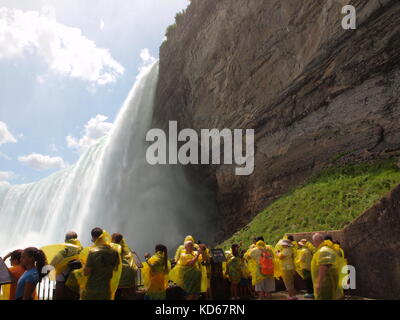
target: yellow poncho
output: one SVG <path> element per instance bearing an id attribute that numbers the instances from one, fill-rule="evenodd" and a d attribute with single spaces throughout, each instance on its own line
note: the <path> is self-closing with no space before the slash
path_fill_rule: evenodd
<path id="1" fill-rule="evenodd" d="M 231 250 L 227 250 L 226 252 L 225 250 L 225 255 L 226 261 L 222 262 L 222 267 L 223 277 L 228 279 L 229 277 L 227 269 L 227 264 L 229 260 L 233 257 Z"/>
<path id="2" fill-rule="evenodd" d="M 266 244 L 262 241 L 258 241 L 255 247 L 250 249 L 245 253 L 244 257 L 247 261 L 247 266 L 252 278 L 252 284 L 254 285 L 264 280 L 267 277 L 261 273 L 260 262 L 261 250 L 269 250 L 273 256 L 274 268 L 274 277 L 279 278 L 281 274 L 279 263 L 272 247 Z"/>
<path id="3" fill-rule="evenodd" d="M 347 260 L 345 257 L 343 249 L 337 244 L 333 244 L 332 248 L 333 248 L 338 255 L 337 264 L 337 269 L 339 273 L 339 280 L 338 286 L 337 299 L 343 298 L 344 296 L 343 283 L 344 277 L 345 279 L 346 273 L 342 271 L 344 267 L 348 265 Z"/>
<path id="4" fill-rule="evenodd" d="M 297 252 L 295 259 L 295 267 L 298 274 L 304 279 L 303 269 L 304 270 L 306 270 L 311 271 L 311 263 L 313 255 L 310 249 L 306 246 L 305 246 L 298 249 Z"/>
<path id="5" fill-rule="evenodd" d="M 197 253 L 196 250 L 188 254 L 185 249 L 181 251 L 180 257 L 175 267 L 171 270 L 170 275 L 170 279 L 185 291 L 189 295 L 199 294 L 201 291 L 201 287 L 202 275 L 200 263 L 200 257 L 192 266 L 187 264 L 194 258 Z"/>
<path id="6" fill-rule="evenodd" d="M 201 286 L 201 292 L 204 293 L 210 288 L 211 268 L 211 266 L 209 262 L 211 258 L 210 252 L 208 247 L 200 258 L 200 268 L 202 273 Z"/>
<path id="7" fill-rule="evenodd" d="M 311 242 L 307 241 L 306 243 L 307 249 L 308 247 L 313 255 L 316 251 L 316 248 L 315 247 Z"/>
<path id="8" fill-rule="evenodd" d="M 118 288 L 131 288 L 136 286 L 136 274 L 138 269 L 131 249 L 126 243 L 124 237 L 119 244 L 121 247 L 121 257 L 122 269 Z M 111 245 L 119 245 L 114 243 Z"/>
<path id="9" fill-rule="evenodd" d="M 5 284 L 1 285 L 1 287 L 0 300 L 10 300 L 10 293 L 11 285 L 9 284 Z"/>
<path id="10" fill-rule="evenodd" d="M 240 259 L 242 259 L 241 270 L 242 278 L 247 279 L 248 279 L 252 276 L 251 275 L 248 265 L 248 259 L 247 261 L 244 257 Z"/>
<path id="11" fill-rule="evenodd" d="M 142 271 L 144 286 L 146 293 L 150 300 L 166 300 L 166 290 L 168 287 L 168 282 L 169 278 L 168 276 L 170 269 L 170 264 L 168 260 L 167 270 L 165 267 L 165 263 L 164 258 L 165 256 L 163 252 L 159 251 L 144 263 Z"/>
<path id="12" fill-rule="evenodd" d="M 78 239 L 71 239 L 66 241 L 66 243 L 62 244 L 57 244 L 45 246 L 40 249 L 45 253 L 47 260 L 49 264 L 55 267 L 55 271 L 56 275 L 58 275 L 65 270 L 69 262 L 75 260 L 79 260 L 82 249 L 83 249 Z"/>
<path id="13" fill-rule="evenodd" d="M 81 252 L 80 259 L 85 265 L 89 254 L 91 250 L 95 250 L 99 247 L 104 245 L 109 246 L 115 250 L 116 250 L 118 254 L 119 260 L 117 268 L 113 270 L 113 274 L 110 281 L 111 299 L 112 300 L 114 299 L 115 293 L 118 288 L 119 283 L 122 270 L 121 255 L 121 250 L 122 250 L 120 245 L 111 243 L 111 238 L 109 234 L 104 230 L 102 234 L 95 242 L 91 247 L 85 247 Z M 83 276 L 83 269 L 81 273 L 75 272 L 77 277 L 78 282 L 80 287 L 81 297 L 83 296 L 88 278 L 88 276 Z"/>
<path id="14" fill-rule="evenodd" d="M 314 286 L 314 295 L 316 300 L 334 300 L 338 298 L 339 288 L 338 290 L 339 280 L 339 269 L 338 271 L 339 259 L 338 255 L 332 248 L 332 242 L 328 240 L 325 241 L 318 247 L 316 252 L 313 257 L 311 264 L 311 273 L 312 279 Z M 321 283 L 321 287 L 317 288 L 319 281 L 319 277 L 320 267 L 324 265 L 328 265 L 329 267 L 323 282 Z"/>
<path id="15" fill-rule="evenodd" d="M 239 284 L 240 281 L 242 277 L 242 266 L 243 262 L 241 258 L 239 257 L 232 256 L 228 262 L 227 260 L 227 273 L 229 280 L 232 284 Z"/>

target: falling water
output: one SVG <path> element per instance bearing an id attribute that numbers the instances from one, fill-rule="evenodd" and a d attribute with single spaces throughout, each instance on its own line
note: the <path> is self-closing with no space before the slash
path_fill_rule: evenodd
<path id="1" fill-rule="evenodd" d="M 153 113 L 153 105 L 158 76 L 158 62 L 140 73 L 120 112 L 115 121 L 111 134 L 101 140 L 84 153 L 76 164 L 35 183 L 11 186 L 0 186 L 0 254 L 4 254 L 7 250 L 62 242 L 65 233 L 72 230 L 77 231 L 85 245 L 89 244 L 91 228 L 98 226 L 103 227 L 111 233 L 121 232 L 132 247 L 140 252 L 152 251 L 156 243 L 164 243 L 171 248 L 181 241 L 184 236 L 192 233 L 203 240 L 211 239 L 215 225 L 213 218 L 215 211 L 212 195 L 198 184 L 187 180 L 183 168 L 178 166 L 152 166 L 147 163 L 145 157 L 146 147 L 145 136 L 151 125 Z"/>

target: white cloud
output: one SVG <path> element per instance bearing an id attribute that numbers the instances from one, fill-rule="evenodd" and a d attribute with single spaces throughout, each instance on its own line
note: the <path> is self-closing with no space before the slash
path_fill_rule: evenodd
<path id="1" fill-rule="evenodd" d="M 80 29 L 64 25 L 56 21 L 54 11 L 47 9 L 41 12 L 35 11 L 22 11 L 2 7 L 0 10 L 0 59 L 9 59 L 18 57 L 22 57 L 26 54 L 38 54 L 48 65 L 51 70 L 57 73 L 80 79 L 101 85 L 115 82 L 117 77 L 123 74 L 124 70 L 123 66 L 115 60 L 112 57 L 107 49 L 97 47 L 94 41 L 90 40 L 83 35 Z M 45 78 L 38 78 L 39 83 Z"/>
<path id="2" fill-rule="evenodd" d="M 139 74 L 145 73 L 147 69 L 150 68 L 151 64 L 152 66 L 156 60 L 150 53 L 148 48 L 145 48 L 141 50 L 140 55 L 141 60 L 141 65 L 139 68 Z"/>
<path id="3" fill-rule="evenodd" d="M 141 50 L 140 57 L 141 58 L 143 63 L 148 64 L 154 63 L 156 60 L 150 53 L 148 48 L 145 48 Z"/>
<path id="4" fill-rule="evenodd" d="M 0 182 L 7 182 L 7 180 L 11 180 L 15 178 L 16 177 L 14 173 L 10 171 L 0 171 Z"/>
<path id="5" fill-rule="evenodd" d="M 10 143 L 16 143 L 17 141 L 17 140 L 11 133 L 8 129 L 8 128 L 7 124 L 1 121 L 0 122 L 0 146 L 1 144 Z"/>
<path id="6" fill-rule="evenodd" d="M 32 154 L 26 156 L 22 156 L 18 158 L 19 161 L 24 164 L 29 166 L 34 169 L 40 171 L 42 171 L 50 169 L 61 169 L 66 167 L 66 165 L 64 161 L 61 157 L 51 157 L 49 156 L 36 153 L 32 153 Z"/>
<path id="7" fill-rule="evenodd" d="M 6 154 L 0 151 L 0 158 L 2 158 L 9 161 L 10 160 L 12 160 L 12 158 Z"/>
<path id="8" fill-rule="evenodd" d="M 70 135 L 66 137 L 66 141 L 69 148 L 78 150 L 78 152 L 83 152 L 96 143 L 99 139 L 108 134 L 111 130 L 113 125 L 111 122 L 107 122 L 108 117 L 101 115 L 96 115 L 96 117 L 90 119 L 83 130 L 82 137 L 78 139 Z"/>
<path id="9" fill-rule="evenodd" d="M 101 31 L 102 30 L 103 30 L 105 26 L 104 20 L 102 18 L 100 21 L 100 27 L 99 25 Z"/>

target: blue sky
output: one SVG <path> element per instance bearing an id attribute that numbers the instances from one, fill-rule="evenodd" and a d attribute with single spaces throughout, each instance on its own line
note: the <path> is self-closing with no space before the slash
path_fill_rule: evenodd
<path id="1" fill-rule="evenodd" d="M 18 184 L 36 181 L 78 160 L 80 153 L 111 129 L 114 120 L 134 81 L 140 67 L 158 57 L 159 47 L 163 40 L 167 26 L 173 23 L 175 14 L 188 6 L 188 0 L 46 0 L 0 0 L 0 184 Z"/>

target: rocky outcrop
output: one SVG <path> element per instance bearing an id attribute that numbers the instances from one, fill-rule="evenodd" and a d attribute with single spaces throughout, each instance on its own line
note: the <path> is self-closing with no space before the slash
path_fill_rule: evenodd
<path id="1" fill-rule="evenodd" d="M 272 0 L 192 0 L 185 14 L 178 18 L 176 27 L 169 30 L 168 39 L 160 48 L 160 72 L 154 119 L 154 126 L 166 126 L 168 120 L 177 120 L 180 128 L 191 128 L 198 130 L 204 128 L 254 128 L 256 136 L 255 149 L 255 170 L 251 176 L 236 176 L 232 166 L 191 167 L 189 171 L 207 180 L 216 191 L 219 214 L 223 222 L 219 239 L 223 239 L 250 221 L 252 217 L 272 201 L 293 187 L 303 182 L 312 174 L 332 165 L 338 165 L 342 162 L 365 161 L 372 158 L 397 156 L 400 149 L 400 36 L 400 2 L 396 0 L 310 0 L 306 1 Z M 341 8 L 347 4 L 353 4 L 357 10 L 357 30 L 343 30 Z"/>

